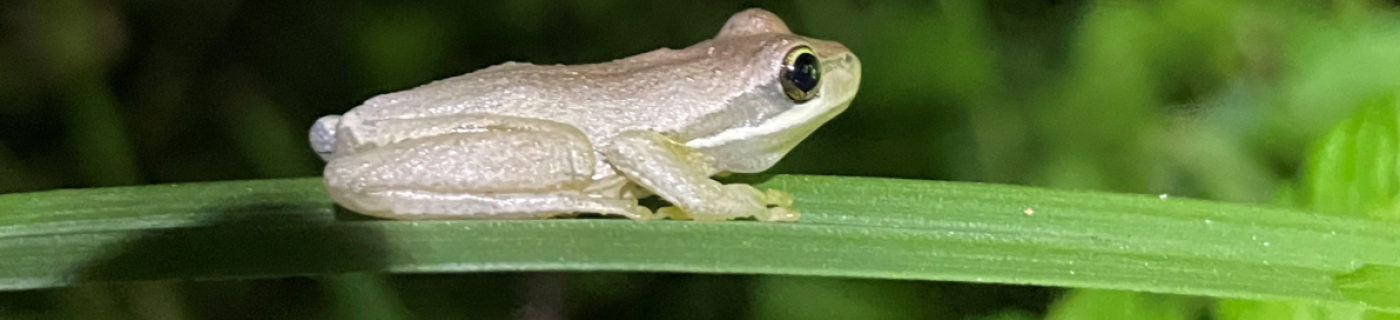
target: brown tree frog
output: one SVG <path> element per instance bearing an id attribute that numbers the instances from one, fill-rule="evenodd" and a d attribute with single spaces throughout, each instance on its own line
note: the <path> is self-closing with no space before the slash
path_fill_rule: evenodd
<path id="1" fill-rule="evenodd" d="M 325 160 L 324 183 L 335 202 L 363 214 L 394 219 L 534 219 L 585 213 L 619 215 L 640 220 L 663 217 L 711 221 L 750 217 L 765 221 L 791 221 L 799 217 L 788 194 L 773 190 L 762 191 L 745 184 L 723 184 L 710 178 L 721 172 L 751 173 L 767 170 L 818 127 L 846 109 L 857 92 L 862 72 L 858 58 L 840 43 L 794 35 L 776 15 L 758 8 L 735 13 L 714 38 L 677 50 L 665 48 L 609 62 L 578 65 L 538 65 L 509 62 L 403 91 L 376 96 L 345 113 L 319 118 L 309 131 L 312 148 Z M 638 204 L 637 198 L 655 194 L 675 205 L 654 213 Z"/>

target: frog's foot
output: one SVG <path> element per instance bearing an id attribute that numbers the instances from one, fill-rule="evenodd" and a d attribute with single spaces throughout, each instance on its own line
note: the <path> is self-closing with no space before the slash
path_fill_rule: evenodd
<path id="1" fill-rule="evenodd" d="M 658 209 L 650 219 L 657 219 L 657 220 L 669 218 L 671 220 L 692 220 L 689 214 L 678 207 L 672 206 L 666 206 Z"/>
<path id="2" fill-rule="evenodd" d="M 793 199 L 787 192 L 771 189 L 761 191 L 749 185 L 743 184 L 731 184 L 724 186 L 728 194 L 738 196 L 740 201 L 735 201 L 741 205 L 751 200 L 763 206 L 763 210 L 748 210 L 748 213 L 740 214 L 692 214 L 679 207 L 673 206 L 658 209 L 652 219 L 668 218 L 674 220 L 719 221 L 747 217 L 752 217 L 760 221 L 796 221 L 801 215 L 792 207 Z"/>
<path id="3" fill-rule="evenodd" d="M 783 191 L 772 189 L 767 189 L 761 192 L 762 196 L 760 200 L 767 208 L 767 214 L 754 217 L 761 221 L 797 221 L 800 217 L 800 213 L 792 207 L 794 201 L 791 195 Z M 752 189 L 757 190 L 752 187 L 747 185 L 742 185 Z"/>
<path id="4" fill-rule="evenodd" d="M 701 221 L 715 221 L 751 217 L 765 221 L 795 221 L 797 214 L 791 208 L 792 198 L 785 193 L 774 191 L 764 192 L 745 184 L 723 184 L 709 178 L 720 171 L 714 165 L 714 158 L 657 132 L 645 131 L 628 131 L 615 136 L 608 148 L 604 148 L 604 155 L 609 163 L 631 181 L 679 207 L 662 211 L 660 216 Z"/>

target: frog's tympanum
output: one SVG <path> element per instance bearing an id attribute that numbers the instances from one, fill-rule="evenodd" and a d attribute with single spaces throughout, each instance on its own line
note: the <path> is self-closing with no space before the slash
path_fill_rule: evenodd
<path id="1" fill-rule="evenodd" d="M 861 68 L 857 57 L 840 43 L 797 36 L 774 14 L 757 8 L 734 14 L 715 37 L 680 50 L 661 49 L 605 63 L 574 65 L 502 64 L 402 91 L 376 96 L 343 114 L 322 117 L 310 129 L 311 146 L 327 162 L 323 180 L 335 203 L 367 215 L 396 219 L 534 219 L 589 213 L 620 215 L 639 220 L 657 218 L 712 220 L 751 218 L 766 221 L 791 221 L 799 217 L 788 194 L 773 190 L 762 191 L 745 184 L 722 184 L 709 177 L 722 172 L 756 173 L 772 166 L 814 130 L 847 108 L 858 90 Z M 654 213 L 638 204 L 637 198 L 655 194 L 673 204 Z"/>

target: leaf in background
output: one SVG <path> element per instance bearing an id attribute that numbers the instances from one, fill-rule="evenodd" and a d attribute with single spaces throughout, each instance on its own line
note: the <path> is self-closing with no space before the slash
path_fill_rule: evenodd
<path id="1" fill-rule="evenodd" d="M 230 112 L 233 116 L 226 118 L 225 126 L 230 132 L 234 132 L 235 144 L 250 161 L 259 177 L 282 178 L 311 175 L 320 173 L 323 162 L 311 155 L 305 138 L 308 126 L 293 122 L 278 112 L 279 108 L 256 83 L 256 76 L 243 71 L 236 71 L 227 76 L 227 82 L 236 84 L 237 90 L 226 108 L 240 112 Z"/>
<path id="2" fill-rule="evenodd" d="M 1400 177 L 1397 173 L 1400 134 L 1397 130 L 1397 91 L 1387 91 L 1363 102 L 1355 108 L 1352 116 L 1339 122 L 1317 141 L 1308 156 L 1302 182 L 1298 187 L 1285 189 L 1300 206 L 1330 215 L 1391 220 L 1400 218 L 1395 206 L 1397 194 L 1400 189 Z M 1281 319 L 1307 320 L 1314 319 L 1400 319 L 1400 315 L 1379 313 L 1353 307 L 1325 306 L 1296 302 L 1263 302 L 1232 300 L 1221 300 L 1216 315 L 1224 320 Z M 1332 286 L 1346 297 L 1373 305 L 1400 304 L 1400 269 L 1393 265 L 1367 265 L 1353 272 L 1335 276 Z"/>
<path id="3" fill-rule="evenodd" d="M 1393 315 L 1374 313 L 1368 315 L 1364 308 L 1340 306 L 1325 306 L 1302 303 L 1290 303 L 1266 302 L 1230 299 L 1219 301 L 1216 307 L 1215 316 L 1218 320 L 1369 320 L 1396 319 Z"/>
<path id="4" fill-rule="evenodd" d="M 1111 319 L 1174 320 L 1183 320 L 1198 319 L 1203 310 L 1204 304 L 1202 299 L 1198 298 L 1172 295 L 1148 294 L 1137 292 L 1081 289 L 1073 291 L 1052 306 L 1046 320 Z"/>
<path id="5" fill-rule="evenodd" d="M 357 320 L 378 320 L 411 319 L 409 311 L 400 302 L 400 298 L 397 293 L 388 283 L 386 274 L 351 273 L 329 277 L 320 278 L 319 284 L 327 293 L 326 299 L 331 300 L 333 316 L 326 317 L 332 319 Z"/>
<path id="6" fill-rule="evenodd" d="M 1386 219 L 1400 219 L 1400 212 L 1396 212 L 1396 196 L 1400 189 L 1400 177 L 1397 173 L 1397 158 L 1400 154 L 1400 132 L 1397 132 L 1396 91 L 1390 91 L 1372 98 L 1359 105 L 1352 116 L 1336 125 L 1317 141 L 1309 155 L 1305 170 L 1300 205 L 1328 214 Z"/>
<path id="7" fill-rule="evenodd" d="M 988 316 L 973 319 L 980 320 L 1031 320 L 1040 319 L 1040 317 L 1024 311 L 1008 311 Z"/>
<path id="8" fill-rule="evenodd" d="M 817 277 L 770 277 L 761 277 L 756 285 L 753 318 L 759 320 L 800 319 L 869 319 L 876 320 L 899 319 L 938 319 L 950 317 L 945 310 L 927 307 L 933 302 L 922 282 L 866 281 Z"/>

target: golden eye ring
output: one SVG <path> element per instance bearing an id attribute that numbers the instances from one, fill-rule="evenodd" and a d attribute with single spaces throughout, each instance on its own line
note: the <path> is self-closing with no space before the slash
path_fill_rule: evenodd
<path id="1" fill-rule="evenodd" d="M 801 103 L 812 99 L 816 97 L 820 88 L 821 68 L 819 60 L 809 46 L 798 46 L 789 51 L 784 58 L 779 77 L 783 88 L 787 96 L 795 102 Z"/>

